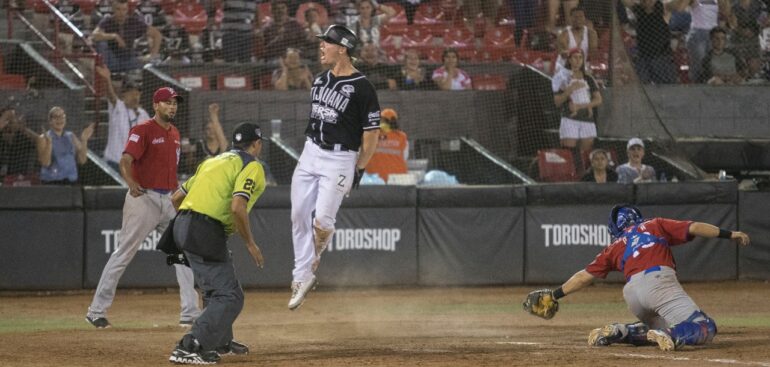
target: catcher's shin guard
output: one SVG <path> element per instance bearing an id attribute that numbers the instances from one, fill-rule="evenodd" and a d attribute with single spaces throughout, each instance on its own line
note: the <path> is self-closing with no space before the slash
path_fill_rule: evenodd
<path id="1" fill-rule="evenodd" d="M 315 248 L 315 258 L 312 267 L 314 272 L 316 271 L 320 263 L 320 257 L 323 252 L 327 247 L 333 238 L 334 228 L 325 229 L 318 226 L 314 220 L 313 226 L 314 236 L 313 236 Z"/>
<path id="2" fill-rule="evenodd" d="M 711 341 L 717 332 L 717 327 L 715 321 L 707 315 L 701 311 L 696 311 L 685 321 L 678 324 L 671 328 L 670 332 L 672 337 L 678 345 L 698 345 L 705 344 Z"/>

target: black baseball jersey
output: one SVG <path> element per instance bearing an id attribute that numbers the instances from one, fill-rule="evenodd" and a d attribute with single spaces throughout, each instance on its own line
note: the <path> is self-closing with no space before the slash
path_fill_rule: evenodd
<path id="1" fill-rule="evenodd" d="M 361 145 L 362 135 L 364 130 L 378 129 L 380 122 L 380 107 L 375 89 L 362 73 L 356 72 L 348 76 L 336 77 L 329 70 L 316 75 L 311 90 L 312 102 L 309 123 L 305 133 L 309 137 L 315 142 L 329 145 L 340 144 L 350 150 L 357 151 Z"/>

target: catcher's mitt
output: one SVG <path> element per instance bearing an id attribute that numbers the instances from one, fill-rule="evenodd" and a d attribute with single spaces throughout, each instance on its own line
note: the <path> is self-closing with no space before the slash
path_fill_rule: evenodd
<path id="1" fill-rule="evenodd" d="M 553 318 L 559 309 L 559 305 L 557 301 L 553 296 L 553 291 L 549 289 L 542 289 L 530 292 L 523 303 L 524 310 L 531 314 L 545 319 L 549 319 Z"/>

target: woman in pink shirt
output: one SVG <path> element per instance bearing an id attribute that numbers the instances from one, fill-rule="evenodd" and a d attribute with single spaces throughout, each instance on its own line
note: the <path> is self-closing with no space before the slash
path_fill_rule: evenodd
<path id="1" fill-rule="evenodd" d="M 435 70 L 432 75 L 432 78 L 440 90 L 468 90 L 472 89 L 472 82 L 470 76 L 464 71 L 458 68 L 458 63 L 459 59 L 457 51 L 451 47 L 444 50 L 442 57 L 443 65 Z"/>

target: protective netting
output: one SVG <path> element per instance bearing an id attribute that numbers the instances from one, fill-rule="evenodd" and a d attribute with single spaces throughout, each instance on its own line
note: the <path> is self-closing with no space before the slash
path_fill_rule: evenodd
<path id="1" fill-rule="evenodd" d="M 140 105 L 152 117 L 152 91 L 163 85 L 175 86 L 186 98 L 175 123 L 183 134 L 179 175 L 189 175 L 201 159 L 225 148 L 235 124 L 248 120 L 261 125 L 268 144 L 262 156 L 277 184 L 288 184 L 297 154 L 302 149 L 309 110 L 309 89 L 322 67 L 318 61 L 318 35 L 331 23 L 345 24 L 360 36 L 357 67 L 378 88 L 381 107 L 394 109 L 398 127 L 407 135 L 406 168 L 365 178 L 364 183 L 489 184 L 579 180 L 591 165 L 589 152 L 602 147 L 611 168 L 627 160 L 627 139 L 634 136 L 673 140 L 672 133 L 658 114 L 649 87 L 667 84 L 767 84 L 768 27 L 765 1 L 634 0 L 406 0 L 399 2 L 329 0 L 320 2 L 227 0 L 211 1 L 5 0 L 9 36 L 2 46 L 1 96 L 8 109 L 4 112 L 1 175 L 7 184 L 40 182 L 42 172 L 39 146 L 47 141 L 62 150 L 66 146 L 39 136 L 49 129 L 49 109 L 62 105 L 73 137 L 88 138 L 89 160 L 78 168 L 81 184 L 114 184 L 118 177 L 112 169 L 127 135 L 116 131 L 141 122 Z M 637 99 L 633 108 L 648 111 L 644 127 L 623 121 L 629 95 Z M 669 177 L 693 178 L 698 175 L 681 175 L 671 168 Z"/>

